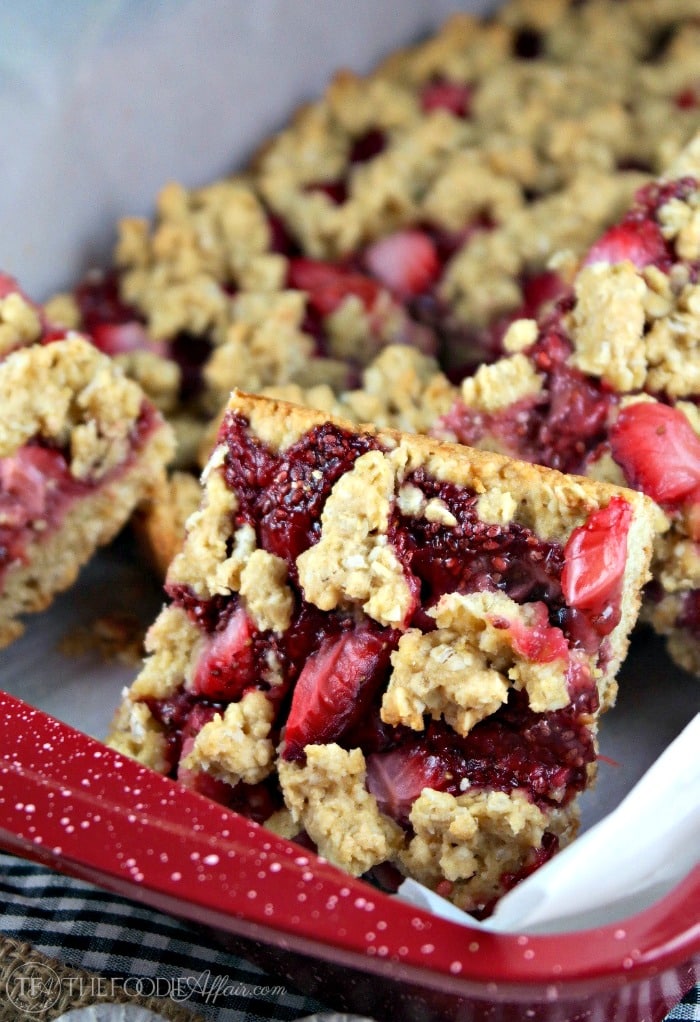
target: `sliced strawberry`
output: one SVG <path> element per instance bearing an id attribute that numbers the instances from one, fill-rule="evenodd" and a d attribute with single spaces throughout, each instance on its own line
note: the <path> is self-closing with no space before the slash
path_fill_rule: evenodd
<path id="1" fill-rule="evenodd" d="M 376 798 L 381 811 L 400 822 L 406 822 L 412 805 L 426 787 L 439 791 L 445 786 L 446 768 L 441 758 L 418 746 L 396 748 L 386 753 L 376 753 L 368 756 L 366 784 L 368 791 Z"/>
<path id="2" fill-rule="evenodd" d="M 545 307 L 549 305 L 566 293 L 567 285 L 559 274 L 553 271 L 543 271 L 526 277 L 522 282 L 523 304 L 518 313 L 518 318 L 538 318 Z"/>
<path id="3" fill-rule="evenodd" d="M 241 695 L 244 689 L 257 682 L 252 645 L 255 627 L 244 609 L 240 606 L 233 613 L 224 628 L 206 639 L 204 647 L 197 660 L 190 691 L 210 698 L 231 700 Z"/>
<path id="4" fill-rule="evenodd" d="M 16 454 L 0 460 L 0 528 L 3 532 L 0 542 L 0 561 L 7 560 L 9 539 L 8 530 L 20 530 L 31 521 L 41 519 L 45 529 L 56 526 L 70 498 L 86 492 L 90 482 L 75 479 L 71 474 L 69 465 L 62 451 L 31 443 L 19 449 Z M 16 542 L 22 542 L 19 533 L 15 538 Z"/>
<path id="5" fill-rule="evenodd" d="M 288 283 L 289 287 L 307 292 L 310 305 L 321 316 L 331 315 L 351 294 L 358 297 L 368 311 L 371 310 L 381 290 L 377 282 L 362 274 L 337 264 L 300 257 L 289 260 Z"/>
<path id="6" fill-rule="evenodd" d="M 627 482 L 663 505 L 680 505 L 700 484 L 700 439 L 683 413 L 675 408 L 656 402 L 639 402 L 622 409 L 610 433 L 611 449 L 614 458 L 622 468 Z"/>
<path id="7" fill-rule="evenodd" d="M 375 242 L 366 249 L 364 256 L 364 262 L 368 270 L 393 292 L 403 298 L 417 295 L 427 291 L 437 278 L 441 268 L 436 247 L 431 238 L 420 230 L 406 229 L 387 236 Z"/>
<path id="8" fill-rule="evenodd" d="M 607 507 L 594 511 L 583 525 L 573 530 L 564 549 L 564 565 L 561 580 L 564 597 L 569 607 L 601 613 L 606 605 L 619 600 L 621 582 L 624 572 L 627 553 L 627 537 L 632 515 L 630 505 L 621 497 L 617 496 L 612 498 Z"/>
<path id="9" fill-rule="evenodd" d="M 98 349 L 110 356 L 142 350 L 148 350 L 163 357 L 166 353 L 166 347 L 164 343 L 152 339 L 148 334 L 143 324 L 133 319 L 132 321 L 120 323 L 104 323 L 95 325 L 91 332 L 91 337 L 94 344 Z"/>
<path id="10" fill-rule="evenodd" d="M 391 648 L 387 635 L 364 629 L 359 631 L 345 631 L 338 636 L 325 638 L 316 653 L 312 655 L 303 668 L 295 686 L 285 732 L 285 759 L 295 759 L 302 756 L 305 745 L 333 742 L 362 714 L 388 667 Z"/>
<path id="11" fill-rule="evenodd" d="M 700 106 L 700 85 L 696 84 L 683 88 L 675 95 L 674 100 L 676 105 L 679 109 L 686 110 L 695 109 Z"/>
<path id="12" fill-rule="evenodd" d="M 435 79 L 424 86 L 421 95 L 421 104 L 423 111 L 428 112 L 437 109 L 445 109 L 462 118 L 469 117 L 473 93 L 472 87 L 467 84 L 443 79 Z"/>
<path id="13" fill-rule="evenodd" d="M 496 627 L 506 627 L 511 633 L 514 651 L 534 662 L 547 663 L 559 659 L 568 659 L 569 649 L 565 636 L 561 629 L 549 624 L 547 607 L 544 603 L 537 601 L 529 605 L 534 617 L 534 624 L 527 625 L 517 619 L 511 622 L 491 619 L 491 623 Z"/>
<path id="14" fill-rule="evenodd" d="M 584 261 L 584 265 L 600 262 L 612 264 L 629 261 L 640 269 L 650 265 L 665 266 L 668 262 L 668 250 L 660 229 L 657 223 L 651 220 L 630 219 L 612 227 L 591 247 Z"/>
<path id="15" fill-rule="evenodd" d="M 31 465 L 25 465 L 15 456 L 0 460 L 0 526 L 12 528 L 20 528 L 43 513 L 46 494 L 46 487 L 43 475 Z"/>

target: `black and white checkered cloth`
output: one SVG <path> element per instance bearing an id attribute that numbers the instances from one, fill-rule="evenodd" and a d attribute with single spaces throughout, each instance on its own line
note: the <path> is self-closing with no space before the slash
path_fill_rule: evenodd
<path id="1" fill-rule="evenodd" d="M 19 942 L 27 943 L 44 955 L 71 967 L 85 969 L 105 977 L 142 979 L 147 990 L 149 980 L 160 980 L 164 990 L 178 990 L 177 982 L 192 976 L 184 1003 L 208 1022 L 289 1022 L 324 1010 L 324 1006 L 291 990 L 280 977 L 269 976 L 245 960 L 230 954 L 191 926 L 122 898 L 114 897 L 89 884 L 74 880 L 8 855 L 0 855 L 0 934 Z M 700 986 L 696 986 L 668 1015 L 667 1022 L 685 1020 L 700 1022 Z"/>

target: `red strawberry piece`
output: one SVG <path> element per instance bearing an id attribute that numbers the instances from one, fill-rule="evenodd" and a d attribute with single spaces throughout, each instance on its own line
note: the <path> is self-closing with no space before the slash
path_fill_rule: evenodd
<path id="1" fill-rule="evenodd" d="M 611 264 L 630 261 L 639 269 L 655 264 L 661 266 L 667 265 L 669 259 L 666 243 L 656 222 L 649 220 L 630 219 L 612 227 L 591 247 L 584 261 L 584 265 L 600 262 Z"/>
<path id="2" fill-rule="evenodd" d="M 662 505 L 680 505 L 700 484 L 700 439 L 683 413 L 675 408 L 656 402 L 639 402 L 622 409 L 610 432 L 611 450 L 614 458 L 622 468 L 627 482 Z"/>
<path id="3" fill-rule="evenodd" d="M 516 620 L 512 622 L 491 619 L 491 623 L 496 627 L 509 629 L 512 637 L 514 651 L 532 661 L 545 663 L 568 658 L 569 648 L 562 629 L 549 624 L 547 608 L 543 602 L 536 602 L 530 605 L 535 619 L 533 625 L 525 625 L 522 621 Z"/>
<path id="4" fill-rule="evenodd" d="M 336 740 L 360 717 L 388 666 L 391 647 L 385 636 L 365 629 L 358 631 L 345 631 L 338 636 L 325 638 L 319 648 L 305 664 L 295 686 L 285 731 L 285 759 L 295 759 L 301 756 L 306 745 L 328 743 Z"/>
<path id="5" fill-rule="evenodd" d="M 627 554 L 627 537 L 632 515 L 630 505 L 621 497 L 612 497 L 607 507 L 594 511 L 583 525 L 573 530 L 564 549 L 564 566 L 561 578 L 562 590 L 567 604 L 575 609 L 601 612 L 607 604 L 618 600 Z"/>
<path id="6" fill-rule="evenodd" d="M 683 110 L 696 109 L 700 104 L 700 86 L 696 85 L 686 87 L 678 92 L 675 97 L 675 103 L 678 108 Z"/>
<path id="7" fill-rule="evenodd" d="M 446 767 L 438 756 L 418 746 L 398 748 L 388 752 L 371 754 L 367 759 L 367 789 L 377 800 L 380 810 L 398 821 L 406 822 L 412 805 L 426 787 L 439 791 L 444 785 L 446 777 Z"/>
<path id="8" fill-rule="evenodd" d="M 190 690 L 194 693 L 217 699 L 232 700 L 241 695 L 245 688 L 255 683 L 256 679 L 252 642 L 255 631 L 254 625 L 243 608 L 239 607 L 233 613 L 223 629 L 207 638 L 203 649 L 198 658 Z"/>
<path id="9" fill-rule="evenodd" d="M 468 84 L 442 79 L 435 79 L 424 86 L 421 95 L 421 104 L 423 111 L 428 112 L 438 109 L 445 109 L 460 117 L 469 117 L 473 91 Z"/>
<path id="10" fill-rule="evenodd" d="M 80 311 L 83 329 L 91 333 L 96 326 L 103 323 L 113 324 L 129 322 L 137 318 L 135 311 L 122 301 L 119 288 L 119 276 L 117 272 L 111 271 L 107 273 L 94 272 L 87 275 L 75 288 L 74 295 Z"/>
<path id="11" fill-rule="evenodd" d="M 41 344 L 46 345 L 66 339 L 68 331 L 64 328 L 53 326 L 47 323 L 41 338 Z"/>
<path id="12" fill-rule="evenodd" d="M 523 303 L 518 318 L 537 318 L 541 313 L 544 307 L 552 303 L 566 293 L 567 288 L 565 282 L 555 271 L 544 271 L 525 278 L 522 283 Z"/>
<path id="13" fill-rule="evenodd" d="M 44 515 L 46 507 L 48 491 L 65 478 L 67 471 L 66 462 L 60 452 L 38 447 L 29 446 L 19 450 L 15 456 L 0 459 L 0 525 L 15 528 L 21 528 L 32 520 Z"/>
<path id="14" fill-rule="evenodd" d="M 435 243 L 422 230 L 406 229 L 387 236 L 375 242 L 366 249 L 364 256 L 364 262 L 368 270 L 399 297 L 405 298 L 420 294 L 428 290 L 437 278 L 441 268 Z"/>
<path id="15" fill-rule="evenodd" d="M 166 351 L 165 344 L 154 340 L 148 334 L 144 326 L 140 322 L 133 320 L 128 322 L 118 323 L 104 323 L 95 325 L 91 332 L 91 337 L 95 346 L 106 354 L 111 356 L 141 350 L 149 350 L 164 357 Z"/>
<path id="16" fill-rule="evenodd" d="M 367 310 L 371 310 L 380 292 L 380 287 L 375 281 L 365 275 L 339 265 L 322 261 L 300 257 L 290 260 L 288 274 L 289 287 L 307 292 L 310 305 L 321 316 L 331 315 L 350 295 L 358 296 Z"/>

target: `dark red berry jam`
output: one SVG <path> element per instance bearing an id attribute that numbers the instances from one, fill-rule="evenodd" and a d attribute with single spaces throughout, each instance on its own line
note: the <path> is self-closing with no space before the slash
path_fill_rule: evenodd
<path id="1" fill-rule="evenodd" d="M 440 420 L 432 432 L 439 436 L 453 436 L 461 443 L 477 446 L 486 436 L 513 457 L 570 473 L 583 474 L 588 459 L 606 439 L 609 415 L 618 398 L 601 381 L 587 376 L 565 361 L 571 353 L 571 345 L 561 327 L 554 322 L 542 334 L 529 356 L 534 366 L 543 376 L 543 386 L 539 393 L 515 403 L 502 411 L 488 414 L 471 409 L 458 400 L 448 414 Z"/>
<path id="2" fill-rule="evenodd" d="M 74 296 L 80 312 L 82 328 L 89 333 L 104 325 L 124 324 L 141 319 L 136 309 L 123 301 L 120 294 L 119 285 L 120 279 L 117 270 L 104 273 L 90 273 L 75 287 Z"/>
<path id="3" fill-rule="evenodd" d="M 237 414 L 228 414 L 218 436 L 227 448 L 224 472 L 227 484 L 237 494 L 239 507 L 236 513 L 236 525 L 251 524 L 256 530 L 259 546 L 287 561 L 292 575 L 296 573 L 295 559 L 317 540 L 320 532 L 320 515 L 326 499 L 336 481 L 349 470 L 358 456 L 378 447 L 378 442 L 368 435 L 352 434 L 330 423 L 324 423 L 314 428 L 281 454 L 275 455 L 259 441 L 249 436 L 245 419 Z"/>
<path id="4" fill-rule="evenodd" d="M 411 806 L 425 786 L 457 796 L 468 790 L 524 791 L 541 807 L 564 805 L 586 787 L 589 767 L 597 759 L 589 714 L 597 709 L 597 694 L 592 689 L 581 699 L 560 710 L 537 714 L 529 708 L 526 694 L 512 690 L 508 702 L 494 714 L 479 723 L 463 738 L 440 720 L 429 723 L 425 732 L 419 734 L 400 727 L 392 729 L 394 740 L 380 751 L 368 754 L 368 790 L 377 797 L 381 809 L 403 825 L 407 824 Z"/>
<path id="5" fill-rule="evenodd" d="M 351 147 L 349 155 L 349 160 L 350 164 L 364 163 L 372 159 L 379 154 L 385 149 L 387 142 L 384 132 L 379 129 L 374 128 L 367 131 L 355 139 Z"/>
<path id="6" fill-rule="evenodd" d="M 542 541 L 529 530 L 516 523 L 501 525 L 484 522 L 477 515 L 478 496 L 466 488 L 431 478 L 422 467 L 407 477 L 405 482 L 416 487 L 429 499 L 439 498 L 456 520 L 457 525 L 449 526 L 421 517 L 403 515 L 396 507 L 390 524 L 389 538 L 407 572 L 420 579 L 423 607 L 433 606 L 442 594 L 451 592 L 502 591 L 519 603 L 544 600 L 556 610 L 562 603 L 560 578 L 563 565 L 563 550 L 560 544 Z"/>
<path id="7" fill-rule="evenodd" d="M 685 594 L 682 598 L 682 603 L 681 610 L 676 622 L 676 627 L 689 631 L 693 636 L 700 636 L 700 589 L 695 589 Z"/>

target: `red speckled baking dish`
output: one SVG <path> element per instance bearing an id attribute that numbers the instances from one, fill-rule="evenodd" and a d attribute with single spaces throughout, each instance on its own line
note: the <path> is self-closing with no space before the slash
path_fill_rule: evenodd
<path id="1" fill-rule="evenodd" d="M 700 866 L 658 904 L 618 924 L 552 936 L 502 935 L 466 928 L 414 908 L 341 873 L 316 856 L 143 767 L 12 696 L 0 694 L 0 846 L 215 930 L 223 942 L 339 1008 L 371 1013 L 376 1019 L 516 1019 L 657 1022 L 680 998 L 700 972 Z"/>

